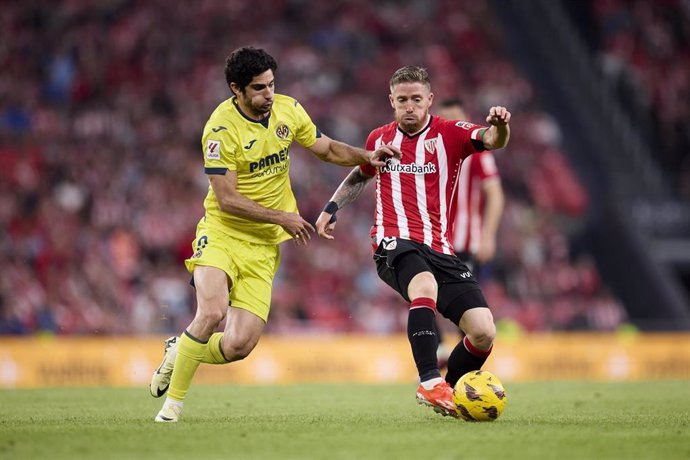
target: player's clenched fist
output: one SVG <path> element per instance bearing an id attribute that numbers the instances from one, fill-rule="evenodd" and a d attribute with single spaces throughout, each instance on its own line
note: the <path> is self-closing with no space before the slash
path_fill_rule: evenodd
<path id="1" fill-rule="evenodd" d="M 495 106 L 490 108 L 488 116 L 486 118 L 486 122 L 491 125 L 496 126 L 507 125 L 510 120 L 511 114 L 505 107 L 499 106 Z"/>

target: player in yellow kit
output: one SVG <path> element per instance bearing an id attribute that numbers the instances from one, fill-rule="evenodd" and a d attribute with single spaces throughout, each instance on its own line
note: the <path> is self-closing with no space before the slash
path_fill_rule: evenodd
<path id="1" fill-rule="evenodd" d="M 289 172 L 290 159 L 289 148 L 294 140 L 325 161 L 345 166 L 367 163 L 376 167 L 383 166 L 387 157 L 400 154 L 394 147 L 384 146 L 375 151 L 365 151 L 331 139 L 319 132 L 302 106 L 291 97 L 274 93 L 274 74 L 277 68 L 276 61 L 265 50 L 245 47 L 236 50 L 228 57 L 225 68 L 225 78 L 233 96 L 219 105 L 210 117 L 204 129 L 202 144 L 205 171 L 209 179 L 209 190 L 204 202 L 205 214 L 198 224 L 192 257 L 185 261 L 196 289 L 197 309 L 193 321 L 180 336 L 166 340 L 165 358 L 152 377 L 150 389 L 153 396 L 169 395 L 154 421 L 175 423 L 180 417 L 184 400 L 199 363 L 223 364 L 246 358 L 258 343 L 269 315 L 272 283 L 279 261 L 279 243 L 292 239 L 299 245 L 306 245 L 315 228 L 300 216 L 290 183 Z M 226 320 L 224 333 L 213 333 L 222 320 Z"/>

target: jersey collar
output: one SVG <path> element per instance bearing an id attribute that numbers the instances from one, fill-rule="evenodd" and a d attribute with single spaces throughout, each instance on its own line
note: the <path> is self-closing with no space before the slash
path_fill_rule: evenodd
<path id="1" fill-rule="evenodd" d="M 423 128 L 414 134 L 409 134 L 405 132 L 401 129 L 399 125 L 396 124 L 396 126 L 397 130 L 410 139 L 418 136 L 428 129 L 429 129 L 430 126 L 433 118 L 434 117 L 429 114 L 428 116 L 428 120 L 424 128 Z"/>
<path id="2" fill-rule="evenodd" d="M 241 109 L 237 101 L 236 95 L 231 98 L 232 104 L 242 117 L 251 122 L 261 124 L 264 128 L 268 128 L 271 112 L 265 117 L 260 120 L 255 120 L 246 115 Z"/>

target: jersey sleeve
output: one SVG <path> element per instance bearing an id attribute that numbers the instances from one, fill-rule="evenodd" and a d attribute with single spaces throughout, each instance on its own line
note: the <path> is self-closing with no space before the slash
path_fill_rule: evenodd
<path id="1" fill-rule="evenodd" d="M 368 176 L 372 177 L 376 175 L 377 171 L 376 167 L 375 167 L 370 164 L 366 163 L 367 164 L 360 164 L 359 168 L 362 173 Z M 375 150 L 375 146 L 376 136 L 375 134 L 377 130 L 373 130 L 369 135 L 366 142 L 365 147 L 366 150 Z"/>
<path id="2" fill-rule="evenodd" d="M 488 128 L 484 126 L 474 124 L 470 122 L 457 120 L 446 120 L 445 133 L 449 138 L 458 143 L 463 159 L 471 154 L 484 151 L 485 149 L 482 138 L 484 133 Z"/>
<path id="3" fill-rule="evenodd" d="M 298 101 L 294 100 L 294 116 L 296 121 L 295 140 L 301 145 L 306 148 L 311 147 L 321 135 L 320 132 L 311 119 L 302 105 Z"/>
<path id="4" fill-rule="evenodd" d="M 228 130 L 225 128 L 216 132 L 207 126 L 202 141 L 202 147 L 204 155 L 204 166 L 206 174 L 224 174 L 228 170 L 237 170 L 236 157 L 236 149 L 237 143 L 233 138 Z"/>

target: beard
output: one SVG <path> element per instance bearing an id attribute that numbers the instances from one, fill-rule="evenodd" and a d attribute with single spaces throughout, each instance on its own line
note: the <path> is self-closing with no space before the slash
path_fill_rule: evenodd
<path id="1" fill-rule="evenodd" d="M 248 106 L 252 112 L 256 115 L 261 117 L 265 117 L 270 111 L 273 104 L 272 100 L 271 102 L 265 101 L 261 104 L 257 104 L 250 101 L 249 102 Z"/>
<path id="2" fill-rule="evenodd" d="M 272 107 L 274 101 L 268 101 L 264 98 L 260 103 L 248 97 L 244 94 L 238 94 L 237 99 L 245 113 L 252 118 L 259 119 L 264 118 L 270 111 Z"/>
<path id="3" fill-rule="evenodd" d="M 402 117 L 397 120 L 398 124 L 403 131 L 410 134 L 414 133 L 418 131 L 422 128 L 421 124 L 421 120 L 420 120 L 415 117 L 414 120 L 410 118 L 411 119 L 406 119 Z"/>

